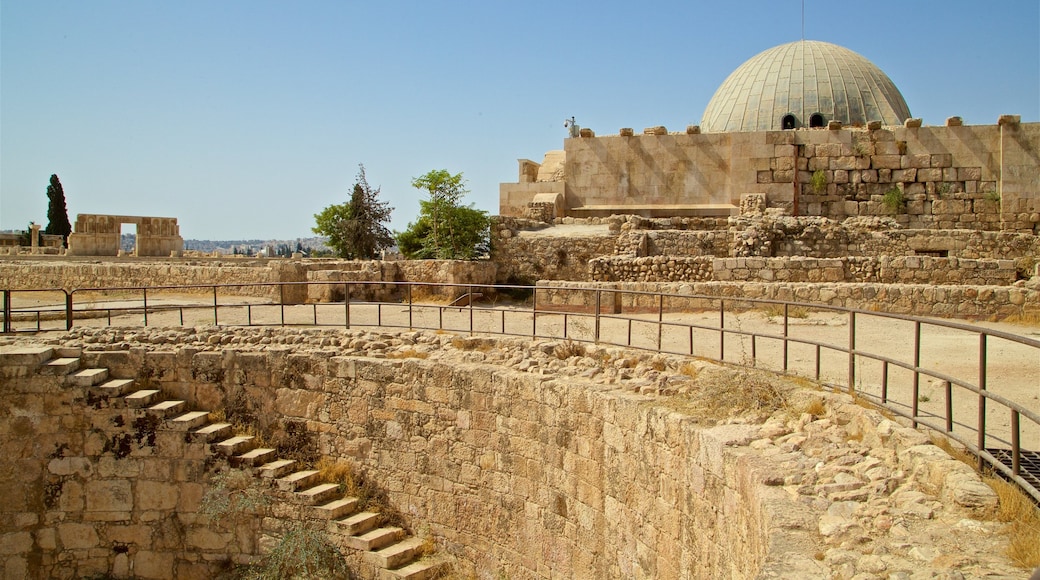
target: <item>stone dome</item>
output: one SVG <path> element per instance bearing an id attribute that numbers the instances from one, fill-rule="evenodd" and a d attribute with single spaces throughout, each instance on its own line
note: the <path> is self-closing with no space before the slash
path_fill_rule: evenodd
<path id="1" fill-rule="evenodd" d="M 906 102 L 892 81 L 881 69 L 859 54 L 840 46 L 824 42 L 804 40 L 781 45 L 762 52 L 742 64 L 719 87 L 706 108 L 701 123 L 704 132 L 746 132 L 824 126 L 832 119 L 847 125 L 863 125 L 871 121 L 879 121 L 884 125 L 901 125 L 910 115 Z"/>

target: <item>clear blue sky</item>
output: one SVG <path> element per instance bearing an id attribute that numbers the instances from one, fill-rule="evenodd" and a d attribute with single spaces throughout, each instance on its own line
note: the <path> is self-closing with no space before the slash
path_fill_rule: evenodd
<path id="1" fill-rule="evenodd" d="M 545 151 L 562 147 L 565 117 L 602 134 L 663 124 L 673 131 L 698 122 L 714 91 L 732 70 L 762 50 L 801 38 L 801 2 L 796 0 L 528 2 L 462 1 L 271 1 L 3 0 L 0 4 L 0 229 L 24 228 L 30 220 L 46 224 L 46 185 L 52 172 L 62 179 L 70 213 L 105 213 L 178 217 L 185 239 L 293 238 L 309 236 L 315 212 L 346 200 L 361 162 L 370 182 L 395 209 L 392 228 L 402 230 L 418 211 L 419 194 L 409 180 L 435 168 L 464 173 L 476 207 L 496 213 L 499 183 L 517 181 L 517 157 L 540 161 Z M 970 124 L 993 124 L 1001 114 L 1020 114 L 1027 123 L 1040 121 L 1040 10 L 1038 0 L 874 0 L 867 2 L 805 0 L 805 38 L 841 44 L 879 65 L 902 91 L 913 115 L 934 126 L 957 114 Z"/>

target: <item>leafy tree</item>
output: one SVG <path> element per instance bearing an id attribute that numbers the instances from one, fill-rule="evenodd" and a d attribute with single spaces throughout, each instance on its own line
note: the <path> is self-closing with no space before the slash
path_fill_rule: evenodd
<path id="1" fill-rule="evenodd" d="M 490 219 L 486 212 L 460 204 L 466 192 L 462 173 L 453 175 L 443 170 L 433 170 L 413 180 L 412 186 L 427 191 L 430 199 L 420 200 L 420 217 L 414 222 L 409 224 L 406 230 L 397 234 L 397 241 L 403 256 L 414 259 L 474 259 L 487 253 L 489 248 Z"/>
<path id="2" fill-rule="evenodd" d="M 329 205 L 320 214 L 315 214 L 316 225 L 311 231 L 328 238 L 327 244 L 341 257 L 353 259 L 372 259 L 378 257 L 380 251 L 391 246 L 394 240 L 384 223 L 389 222 L 392 209 L 388 203 L 379 201 L 380 188 L 373 188 L 368 184 L 363 165 L 359 165 L 359 170 L 349 203 Z"/>
<path id="3" fill-rule="evenodd" d="M 48 223 L 43 233 L 63 236 L 63 243 L 67 245 L 68 236 L 72 233 L 72 228 L 68 216 L 65 197 L 62 186 L 58 177 L 55 173 L 50 176 L 50 184 L 47 188 L 48 205 L 48 209 L 47 213 Z"/>

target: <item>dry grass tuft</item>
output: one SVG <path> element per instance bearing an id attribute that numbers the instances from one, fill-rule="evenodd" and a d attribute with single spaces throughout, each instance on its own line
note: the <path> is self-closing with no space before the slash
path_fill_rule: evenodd
<path id="1" fill-rule="evenodd" d="M 1014 314 L 1003 318 L 999 322 L 1029 326 L 1040 327 L 1040 312 L 1036 311 L 1031 311 L 1018 314 Z"/>
<path id="2" fill-rule="evenodd" d="M 315 468 L 320 472 L 320 480 L 324 483 L 330 483 L 341 484 L 346 486 L 348 482 L 352 480 L 354 476 L 354 470 L 353 465 L 347 462 L 336 461 L 327 457 L 324 457 L 320 459 Z"/>
<path id="3" fill-rule="evenodd" d="M 587 351 L 584 344 L 568 339 L 556 345 L 553 350 L 554 356 L 561 360 L 565 360 L 574 357 L 584 357 Z"/>
<path id="4" fill-rule="evenodd" d="M 771 374 L 747 368 L 709 367 L 702 369 L 697 375 L 696 386 L 687 397 L 676 397 L 683 402 L 676 401 L 671 407 L 697 417 L 720 421 L 731 418 L 742 417 L 754 420 L 764 420 L 777 411 L 789 408 L 787 388 L 782 379 Z"/>
<path id="5" fill-rule="evenodd" d="M 823 417 L 826 413 L 826 407 L 823 399 L 819 397 L 813 397 L 803 411 L 815 417 Z"/>
<path id="6" fill-rule="evenodd" d="M 458 350 L 473 351 L 477 351 L 485 353 L 489 352 L 495 348 L 494 342 L 490 339 L 471 337 L 458 337 L 451 340 L 451 345 Z"/>
<path id="7" fill-rule="evenodd" d="M 1017 565 L 1028 568 L 1040 567 L 1040 510 L 1026 494 L 1014 484 L 996 476 L 988 476 L 983 479 L 998 495 L 999 505 L 996 515 L 997 520 L 1009 523 L 1009 540 L 1007 552 L 1008 557 Z"/>
<path id="8" fill-rule="evenodd" d="M 975 469 L 978 463 L 977 457 L 963 446 L 937 433 L 932 432 L 930 436 L 932 443 L 947 453 L 950 457 L 968 465 Z"/>
<path id="9" fill-rule="evenodd" d="M 691 363 L 687 362 L 682 365 L 679 369 L 679 374 L 692 378 L 696 378 L 700 372 L 698 367 Z"/>

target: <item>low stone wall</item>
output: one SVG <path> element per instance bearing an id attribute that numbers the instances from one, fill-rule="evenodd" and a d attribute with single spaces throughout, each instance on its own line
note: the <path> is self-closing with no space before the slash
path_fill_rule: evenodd
<path id="1" fill-rule="evenodd" d="M 713 260 L 713 273 L 715 281 L 792 282 L 835 282 L 860 283 L 1001 286 L 1009 286 L 1017 280 L 1017 273 L 1014 260 L 980 260 L 907 256 L 882 256 L 878 258 L 821 259 L 800 257 L 784 258 L 727 258 Z"/>
<path id="2" fill-rule="evenodd" d="M 589 275 L 593 281 L 602 282 L 658 282 L 681 281 L 711 281 L 713 277 L 713 264 L 715 257 L 691 257 L 654 256 L 644 257 L 608 256 L 589 260 Z"/>
<path id="3" fill-rule="evenodd" d="M 225 294 L 267 297 L 273 301 L 289 304 L 342 300 L 344 292 L 341 285 L 300 285 L 290 283 L 314 281 L 323 282 L 374 282 L 378 284 L 353 287 L 354 298 L 361 300 L 388 300 L 400 298 L 402 291 L 391 285 L 379 282 L 419 282 L 491 285 L 495 280 L 496 267 L 492 262 L 425 260 L 388 262 L 384 261 L 275 260 L 259 261 L 250 260 L 190 261 L 68 261 L 0 260 L 0 287 L 14 289 L 62 288 L 70 291 L 79 288 L 182 286 L 201 286 L 176 290 L 185 293 L 210 293 L 209 285 L 222 284 L 242 285 L 220 290 Z M 453 298 L 466 291 L 462 289 L 430 289 L 428 293 Z M 287 283 L 283 288 L 254 284 Z"/>
<path id="4" fill-rule="evenodd" d="M 539 307 L 589 310 L 595 308 L 595 289 L 606 289 L 636 292 L 665 292 L 692 296 L 688 299 L 668 298 L 668 309 L 679 311 L 695 311 L 718 308 L 718 298 L 735 299 L 741 298 L 791 301 L 901 314 L 947 318 L 986 318 L 1029 317 L 1040 314 L 1040 285 L 988 286 L 937 286 L 929 284 L 916 284 L 749 282 L 631 283 L 584 283 L 543 281 L 538 283 L 537 300 Z M 621 293 L 614 302 L 620 310 L 655 311 L 659 308 L 656 297 Z M 581 288 L 589 291 L 575 293 L 571 288 Z"/>
<path id="5" fill-rule="evenodd" d="M 783 258 L 730 258 L 654 256 L 644 257 L 608 256 L 589 261 L 589 277 L 596 282 L 728 282 L 742 281 L 759 282 L 806 282 L 958 285 L 991 286 L 1008 286 L 1016 282 L 1018 274 L 1014 260 L 978 260 L 908 256 L 869 258 L 824 259 L 799 257 Z"/>

